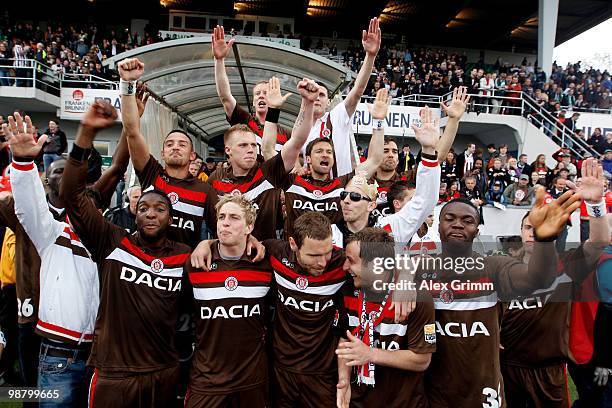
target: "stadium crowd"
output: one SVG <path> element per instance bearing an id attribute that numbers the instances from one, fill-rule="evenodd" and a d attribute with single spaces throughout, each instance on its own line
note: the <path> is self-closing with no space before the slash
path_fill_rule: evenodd
<path id="1" fill-rule="evenodd" d="M 305 77 L 297 86 L 302 105 L 292 130 L 277 124 L 285 100 L 276 77 L 254 85 L 253 115 L 233 97 L 224 62 L 234 39 L 226 39 L 222 26 L 214 29 L 212 45 L 216 88 L 230 126 L 224 135 L 225 163 L 198 160 L 190 136 L 177 128 L 164 135 L 159 161 L 154 157 L 139 128 L 147 91 L 136 84 L 146 69 L 137 58 L 118 63 L 123 130 L 109 170 L 91 171 L 95 134 L 115 123 L 117 110 L 100 101 L 93 104 L 83 119 L 68 157 L 57 128 L 39 136 L 28 115 L 16 112 L 2 125 L 3 146 L 11 150 L 10 173 L 2 179 L 0 222 L 5 228 L 0 265 L 2 292 L 0 320 L 3 379 L 8 384 L 60 391 L 56 399 L 41 396 L 40 406 L 165 407 L 266 407 L 486 406 L 491 407 L 568 406 L 566 366 L 578 388 L 580 407 L 598 407 L 611 402 L 610 316 L 612 267 L 608 213 L 611 200 L 605 173 L 612 162 L 612 149 L 605 148 L 603 161 L 593 157 L 577 161 L 566 147 L 554 153 L 559 165 L 548 169 L 544 157 L 513 156 L 506 145 L 452 149 L 459 122 L 469 104 L 473 85 L 433 72 L 464 64 L 461 58 L 434 52 L 413 53 L 415 64 L 432 57 L 432 72 L 421 73 L 426 84 L 441 90 L 448 82 L 452 97 L 440 106 L 449 120 L 441 133 L 428 108 L 421 109 L 421 125 L 413 127 L 420 150 L 414 154 L 385 135 L 385 119 L 397 86 L 385 82 L 413 60 L 383 51 L 377 18 L 362 33 L 363 52 L 354 85 L 341 103 L 331 108 L 327 88 Z M 482 205 L 531 207 L 530 212 L 515 222 L 522 232 L 505 254 L 476 255 L 472 247 L 482 221 Z M 482 262 L 481 268 L 426 266 L 379 268 L 378 259 L 391 260 L 430 233 L 435 205 L 441 205 L 433 258 Z M 350 119 L 368 86 L 375 88 L 370 109 L 374 124 L 367 152 L 355 166 L 350 158 Z M 102 216 L 131 159 L 140 186 L 127 189 L 129 203 Z M 71 35 L 82 61 L 100 61 L 109 47 L 91 48 L 98 40 Z M 572 249 L 564 248 L 569 216 L 581 206 L 581 241 Z M 44 185 L 34 162 L 51 142 L 58 144 L 44 162 Z M 371 85 L 371 75 L 378 61 L 390 61 L 391 69 Z M 45 37 L 61 49 L 67 42 L 56 34 Z M 598 295 L 569 296 L 587 288 Z M 400 282 L 419 289 L 390 289 Z M 120 49 L 110 41 L 110 55 Z M 490 284 L 471 288 L 470 281 Z"/>

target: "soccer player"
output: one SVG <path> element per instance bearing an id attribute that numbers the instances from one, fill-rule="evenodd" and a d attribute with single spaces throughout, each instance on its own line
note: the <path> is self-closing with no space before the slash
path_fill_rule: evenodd
<path id="1" fill-rule="evenodd" d="M 337 348 L 339 378 L 337 394 L 337 407 L 356 407 L 428 407 L 423 373 L 431 361 L 431 353 L 435 351 L 436 336 L 435 329 L 434 308 L 429 295 L 422 292 L 414 311 L 409 314 L 407 322 L 394 323 L 394 313 L 389 310 L 391 302 L 391 290 L 380 285 L 393 282 L 395 277 L 394 268 L 376 269 L 377 260 L 395 259 L 394 240 L 387 231 L 374 228 L 366 228 L 351 237 L 346 246 L 346 259 L 343 268 L 354 277 L 343 288 L 344 302 L 339 312 L 338 327 L 342 338 Z"/>
<path id="2" fill-rule="evenodd" d="M 181 130 L 172 130 L 164 139 L 161 153 L 161 157 L 165 164 L 165 168 L 151 155 L 146 141 L 140 130 L 135 94 L 135 83 L 144 74 L 144 64 L 135 58 L 122 60 L 118 65 L 120 78 L 123 127 L 126 133 L 130 156 L 144 193 L 149 189 L 153 188 L 166 193 L 173 207 L 173 222 L 169 231 L 169 238 L 184 243 L 194 248 L 201 239 L 203 221 L 212 231 L 216 231 L 214 208 L 218 199 L 217 195 L 210 185 L 192 176 L 189 172 L 189 165 L 196 157 L 191 138 Z"/>
<path id="3" fill-rule="evenodd" d="M 330 105 L 329 92 L 325 86 L 321 86 L 315 105 L 314 122 L 308 138 L 307 143 L 315 139 L 325 137 L 331 139 L 334 147 L 334 162 L 329 170 L 334 178 L 350 173 L 353 169 L 353 159 L 358 160 L 351 153 L 351 145 L 352 135 L 351 120 L 370 77 L 376 56 L 380 48 L 381 40 L 381 32 L 378 18 L 370 19 L 368 30 L 362 30 L 362 45 L 366 56 L 351 90 L 344 100 L 328 112 L 327 111 Z"/>
<path id="4" fill-rule="evenodd" d="M 240 124 L 232 126 L 224 135 L 225 152 L 228 157 L 229 166 L 225 168 L 220 167 L 210 176 L 208 181 L 214 190 L 220 194 L 238 194 L 243 195 L 254 202 L 258 209 L 258 215 L 252 235 L 260 240 L 276 238 L 276 228 L 280 203 L 277 188 L 286 188 L 289 182 L 289 173 L 293 168 L 302 146 L 305 141 L 313 119 L 313 105 L 318 93 L 319 87 L 314 81 L 305 78 L 298 83 L 298 91 L 302 99 L 302 106 L 294 127 L 292 135 L 288 142 L 284 144 L 280 153 L 262 163 L 257 160 L 257 150 L 256 135 L 248 126 Z"/>
<path id="5" fill-rule="evenodd" d="M 480 406 L 499 407 L 505 404 L 499 357 L 500 311 L 498 299 L 527 294 L 550 285 L 556 274 L 557 257 L 552 240 L 558 235 L 571 214 L 580 204 L 580 195 L 568 192 L 548 205 L 544 205 L 544 191 L 539 189 L 537 202 L 530 215 L 536 238 L 536 244 L 528 265 L 509 257 L 497 256 L 483 257 L 473 252 L 472 243 L 478 232 L 480 214 L 477 208 L 466 199 L 457 199 L 449 202 L 442 209 L 439 216 L 439 230 L 442 252 L 438 257 L 428 258 L 442 262 L 425 262 L 416 273 L 417 288 L 427 288 L 433 296 L 436 314 L 437 350 L 426 373 L 426 390 L 432 407 L 463 406 L 467 407 Z M 465 287 L 460 285 L 476 281 L 479 285 Z"/>
<path id="6" fill-rule="evenodd" d="M 64 203 L 72 226 L 98 267 L 100 283 L 100 305 L 97 316 L 91 354 L 88 364 L 95 368 L 89 389 L 89 405 L 102 407 L 169 406 L 176 401 L 176 385 L 179 373 L 178 356 L 174 340 L 179 309 L 178 305 L 183 281 L 183 266 L 189 255 L 190 247 L 168 239 L 167 234 L 172 222 L 172 204 L 165 193 L 154 190 L 143 193 L 138 202 L 136 219 L 137 233 L 131 234 L 105 220 L 85 194 L 85 182 L 89 152 L 92 147 L 95 134 L 89 127 L 82 127 L 71 151 L 60 189 L 60 196 Z M 107 113 L 96 121 L 110 121 Z"/>
<path id="7" fill-rule="evenodd" d="M 581 183 L 578 191 L 586 203 L 589 216 L 590 234 L 589 239 L 575 250 L 568 251 L 560 255 L 558 274 L 552 285 L 531 296 L 512 299 L 505 306 L 501 329 L 501 364 L 507 403 L 509 408 L 532 406 L 537 407 L 568 407 L 566 364 L 571 358 L 569 350 L 569 324 L 572 296 L 581 283 L 595 268 L 602 252 L 609 240 L 609 227 L 605 216 L 606 210 L 602 195 L 604 184 L 602 166 L 598 165 L 596 159 L 588 158 L 583 162 Z M 527 214 L 521 222 L 521 236 L 523 244 L 522 261 L 528 263 L 533 255 L 534 247 L 534 235 L 533 226 Z"/>
<path id="8" fill-rule="evenodd" d="M 229 53 L 235 39 L 225 42 L 225 35 L 223 26 L 217 26 L 213 29 L 212 48 L 214 59 L 214 66 L 216 89 L 225 111 L 227 120 L 230 125 L 242 124 L 247 125 L 252 132 L 256 134 L 257 145 L 261 145 L 265 120 L 269 111 L 270 104 L 267 95 L 269 91 L 268 81 L 260 81 L 253 87 L 252 102 L 252 106 L 255 111 L 255 115 L 251 115 L 245 108 L 239 105 L 232 94 L 229 80 L 226 72 L 225 59 Z M 291 129 L 287 129 L 279 125 L 275 129 L 275 140 L 274 147 L 277 152 L 281 151 L 282 147 L 287 141 L 291 133 Z M 291 94 L 286 94 L 283 101 L 287 99 Z M 269 158 L 264 156 L 265 160 Z"/>
<path id="9" fill-rule="evenodd" d="M 217 244 L 212 246 L 212 264 L 209 271 L 194 268 L 189 273 L 196 305 L 196 343 L 185 407 L 203 407 L 201 408 L 235 406 L 268 407 L 268 359 L 266 355 L 266 317 L 268 306 L 266 299 L 272 277 L 271 266 L 267 259 L 255 263 L 246 254 L 247 238 L 255 226 L 256 212 L 254 204 L 243 196 L 227 194 L 221 197 L 217 207 Z"/>

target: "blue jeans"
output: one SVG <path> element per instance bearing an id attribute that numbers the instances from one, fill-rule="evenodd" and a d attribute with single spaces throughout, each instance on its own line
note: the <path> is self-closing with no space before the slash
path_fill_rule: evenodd
<path id="1" fill-rule="evenodd" d="M 55 161 L 62 159 L 62 156 L 57 154 L 49 153 L 44 153 L 43 156 L 44 169 L 45 173 L 46 173 L 49 166 Z"/>
<path id="2" fill-rule="evenodd" d="M 86 356 L 79 356 L 79 349 L 71 347 L 71 345 L 58 342 L 56 347 L 51 341 L 43 340 L 40 347 L 39 364 L 38 388 L 42 390 L 59 390 L 59 399 L 46 399 L 40 401 L 40 407 L 82 407 L 87 406 L 87 375 Z M 51 349 L 58 350 L 73 357 L 59 357 L 47 355 Z"/>

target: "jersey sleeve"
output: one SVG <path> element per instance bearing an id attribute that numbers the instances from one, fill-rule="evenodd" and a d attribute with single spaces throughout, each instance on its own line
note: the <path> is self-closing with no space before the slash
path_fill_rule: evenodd
<path id="1" fill-rule="evenodd" d="M 262 163 L 261 168 L 265 178 L 276 188 L 287 189 L 291 186 L 291 178 L 289 174 L 290 173 L 285 170 L 285 166 L 282 157 L 282 155 L 278 154 Z"/>
<path id="2" fill-rule="evenodd" d="M 350 123 L 351 119 L 347 112 L 344 101 L 333 108 L 330 112 L 330 117 L 333 128 L 332 137 L 336 161 L 336 166 L 338 170 L 338 174 L 347 174 L 352 168 L 351 145 L 351 140 L 353 136 Z"/>
<path id="3" fill-rule="evenodd" d="M 225 117 L 230 125 L 241 124 L 247 124 L 252 118 L 251 114 L 245 109 L 237 103 L 230 117 Z"/>
<path id="4" fill-rule="evenodd" d="M 156 178 L 163 170 L 163 168 L 159 162 L 151 155 L 150 155 L 149 159 L 146 164 L 142 171 L 136 171 L 137 176 L 140 184 L 143 191 L 153 184 Z"/>
<path id="5" fill-rule="evenodd" d="M 0 223 L 3 226 L 8 227 L 14 231 L 18 222 L 19 222 L 15 213 L 14 206 L 14 202 L 13 198 L 9 193 L 5 193 L 0 196 Z"/>
<path id="6" fill-rule="evenodd" d="M 62 232 L 63 228 L 61 223 L 55 220 L 48 207 L 43 186 L 34 163 L 19 163 L 13 162 L 11 170 L 11 180 L 14 199 L 15 213 L 32 242 L 40 254 L 48 247 L 54 243 L 57 238 Z"/>
<path id="7" fill-rule="evenodd" d="M 439 193 L 441 171 L 437 161 L 430 161 L 423 158 L 419 165 L 416 177 L 416 189 L 413 197 L 399 212 L 390 215 L 382 219 L 377 225 L 391 232 L 394 238 L 395 242 L 408 242 L 425 220 L 432 212 L 437 204 Z"/>
<path id="8" fill-rule="evenodd" d="M 407 349 L 417 354 L 432 353 L 436 351 L 435 311 L 432 299 L 426 292 L 419 292 L 415 309 L 408 317 L 408 322 L 406 336 Z"/>

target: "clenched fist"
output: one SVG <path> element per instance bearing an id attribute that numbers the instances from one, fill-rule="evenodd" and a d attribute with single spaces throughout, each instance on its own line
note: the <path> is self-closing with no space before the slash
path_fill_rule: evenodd
<path id="1" fill-rule="evenodd" d="M 125 81 L 134 81 L 140 79 L 144 72 L 144 64 L 136 58 L 127 58 L 118 63 L 118 68 L 119 74 L 121 79 Z"/>

